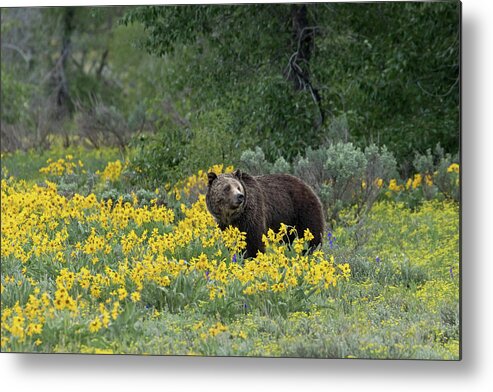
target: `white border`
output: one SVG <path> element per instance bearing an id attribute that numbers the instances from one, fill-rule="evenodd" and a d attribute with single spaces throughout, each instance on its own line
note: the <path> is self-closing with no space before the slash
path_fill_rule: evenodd
<path id="1" fill-rule="evenodd" d="M 492 195 L 491 191 L 493 179 L 491 160 L 492 152 L 493 67 L 491 46 L 493 41 L 492 1 L 483 0 L 463 0 L 463 88 L 462 126 L 463 220 L 462 224 L 463 244 L 462 262 L 463 268 L 463 360 L 459 362 L 279 359 L 161 357 L 119 356 L 45 355 L 0 354 L 0 382 L 4 390 L 53 391 L 165 391 L 169 390 L 216 391 L 255 391 L 260 390 L 281 391 L 360 391 L 364 392 L 407 391 L 462 391 L 481 392 L 490 390 L 493 380 L 491 369 L 493 360 L 492 332 L 493 268 L 492 250 L 487 246 L 491 242 Z M 1 6 L 149 4 L 178 3 L 158 1 L 41 1 L 3 0 Z"/>

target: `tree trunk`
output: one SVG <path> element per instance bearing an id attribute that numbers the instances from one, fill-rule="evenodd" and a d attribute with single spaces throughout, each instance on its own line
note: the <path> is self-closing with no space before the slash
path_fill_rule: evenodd
<path id="1" fill-rule="evenodd" d="M 56 69 L 54 75 L 56 90 L 55 88 L 56 100 L 56 110 L 58 119 L 61 119 L 66 116 L 71 116 L 73 109 L 73 105 L 69 91 L 69 86 L 66 74 L 67 61 L 71 50 L 71 37 L 74 29 L 73 22 L 75 9 L 72 7 L 66 7 L 63 14 L 62 46 L 60 56 L 57 62 Z"/>
<path id="2" fill-rule="evenodd" d="M 308 67 L 312 49 L 313 47 L 313 31 L 309 28 L 308 21 L 307 9 L 306 5 L 299 5 L 293 4 L 291 11 L 294 47 L 296 51 L 296 64 L 299 68 L 297 72 L 293 72 L 290 78 L 293 82 L 295 90 L 303 90 L 307 87 L 305 81 L 309 79 L 309 71 Z"/>
<path id="3" fill-rule="evenodd" d="M 292 24 L 294 53 L 291 55 L 286 73 L 286 78 L 292 82 L 296 91 L 309 91 L 311 96 L 319 111 L 319 117 L 316 121 L 315 127 L 321 127 L 325 119 L 324 112 L 322 106 L 322 99 L 317 89 L 313 87 L 310 80 L 309 63 L 314 45 L 314 36 L 318 27 L 309 25 L 308 14 L 308 10 L 306 5 L 293 4 L 291 10 L 291 20 Z"/>

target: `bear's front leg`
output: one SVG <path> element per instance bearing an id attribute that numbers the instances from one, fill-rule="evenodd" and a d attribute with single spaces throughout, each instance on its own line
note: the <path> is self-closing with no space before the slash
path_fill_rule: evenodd
<path id="1" fill-rule="evenodd" d="M 262 234 L 254 233 L 249 234 L 247 231 L 247 236 L 246 240 L 247 240 L 246 252 L 244 257 L 245 259 L 249 258 L 253 258 L 257 256 L 258 251 L 265 252 L 265 246 L 263 242 L 262 241 Z"/>

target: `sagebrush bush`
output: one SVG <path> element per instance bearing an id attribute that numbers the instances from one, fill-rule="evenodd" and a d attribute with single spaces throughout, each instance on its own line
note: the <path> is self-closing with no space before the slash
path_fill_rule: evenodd
<path id="1" fill-rule="evenodd" d="M 304 157 L 299 156 L 293 164 L 293 170 L 294 174 L 301 178 L 306 182 L 320 195 L 322 186 L 325 179 L 325 171 L 324 167 L 326 158 L 325 153 L 325 149 L 322 148 L 315 150 L 308 148 Z"/>
<path id="2" fill-rule="evenodd" d="M 271 172 L 272 166 L 266 159 L 263 150 L 257 146 L 254 151 L 249 149 L 245 151 L 241 154 L 240 161 L 240 165 L 244 170 L 253 175 L 267 174 Z"/>
<path id="3" fill-rule="evenodd" d="M 290 164 L 281 155 L 274 163 L 271 169 L 271 173 L 287 173 L 291 172 L 292 169 Z"/>

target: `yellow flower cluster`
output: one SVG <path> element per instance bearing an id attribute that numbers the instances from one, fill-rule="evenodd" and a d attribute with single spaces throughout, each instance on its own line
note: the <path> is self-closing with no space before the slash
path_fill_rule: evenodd
<path id="1" fill-rule="evenodd" d="M 391 191 L 396 192 L 398 192 L 404 190 L 404 186 L 400 185 L 397 184 L 397 180 L 395 179 L 391 179 L 389 183 L 388 189 Z"/>
<path id="2" fill-rule="evenodd" d="M 215 325 L 209 329 L 209 333 L 211 336 L 215 336 L 219 334 L 220 333 L 225 332 L 229 329 L 221 323 L 217 321 L 216 325 Z"/>
<path id="3" fill-rule="evenodd" d="M 287 246 L 282 239 L 289 229 L 284 224 L 278 233 L 269 230 L 267 235 L 263 235 L 263 241 L 266 245 L 266 252 L 257 254 L 257 258 L 246 260 L 243 268 L 238 267 L 233 269 L 236 278 L 246 286 L 243 292 L 248 295 L 270 290 L 274 292 L 283 292 L 295 287 L 314 287 L 326 289 L 330 286 L 335 286 L 340 279 L 350 279 L 350 268 L 348 263 L 335 265 L 333 255 L 328 258 L 322 251 L 316 251 L 311 255 L 304 255 L 302 251 L 307 249 L 309 240 L 314 237 L 307 229 L 303 238 L 296 238 L 293 242 L 292 247 L 295 255 L 290 255 Z"/>
<path id="4" fill-rule="evenodd" d="M 112 182 L 117 181 L 120 177 L 123 170 L 123 165 L 121 161 L 117 160 L 113 162 L 109 162 L 105 168 L 102 172 L 97 171 L 96 174 L 100 174 L 103 180 Z"/>
<path id="5" fill-rule="evenodd" d="M 413 179 L 408 179 L 406 183 L 406 189 L 412 188 L 413 189 L 417 189 L 422 183 L 422 177 L 420 173 L 416 173 L 418 174 L 415 174 Z M 430 179 L 430 175 L 426 175 L 426 178 Z M 431 180 L 429 180 L 425 183 L 429 184 Z"/>
<path id="6" fill-rule="evenodd" d="M 72 160 L 74 159 L 72 155 L 69 154 L 65 156 L 65 159 L 61 158 L 54 162 L 50 157 L 47 161 L 48 166 L 40 168 L 39 172 L 45 174 L 56 176 L 61 176 L 64 174 L 74 174 L 75 169 L 78 167 L 83 168 L 83 163 L 79 160 L 77 164 Z"/>
<path id="7" fill-rule="evenodd" d="M 38 339 L 43 330 L 43 326 L 47 317 L 54 318 L 54 313 L 48 293 L 43 293 L 40 297 L 40 289 L 36 288 L 29 296 L 27 303 L 22 307 L 17 301 L 12 308 L 2 308 L 2 335 L 1 346 L 3 347 L 11 338 L 16 339 L 20 342 L 24 342 L 27 337 L 34 337 Z M 37 339 L 36 341 L 38 346 L 41 341 Z M 5 331 L 9 333 L 5 335 Z"/>
<path id="8" fill-rule="evenodd" d="M 290 245 L 283 241 L 285 234 L 294 232 L 294 228 L 283 225 L 277 234 L 271 230 L 264 237 L 266 251 L 251 259 L 243 260 L 240 255 L 246 246 L 245 234 L 233 227 L 221 232 L 207 209 L 203 193 L 192 206 L 180 205 L 180 219 L 176 221 L 174 211 L 166 207 L 155 205 L 139 207 L 136 198 L 133 203 L 118 201 L 99 201 L 93 193 L 86 196 L 76 194 L 70 198 L 60 195 L 55 184 L 46 181 L 45 186 L 31 185 L 11 178 L 1 182 L 1 237 L 2 241 L 1 258 L 20 271 L 20 277 L 2 276 L 2 298 L 20 290 L 29 292 L 28 300 L 2 308 L 2 347 L 12 347 L 13 342 L 23 342 L 28 338 L 42 345 L 45 324 L 62 314 L 76 324 L 82 324 L 89 334 L 108 328 L 117 321 L 122 308 L 141 301 L 154 286 L 160 294 L 170 286 L 188 279 L 190 284 L 201 279 L 212 301 L 233 295 L 253 295 L 266 292 L 282 295 L 293 288 L 307 293 L 335 287 L 339 280 L 350 278 L 349 264 L 336 265 L 333 257 L 317 251 L 307 256 L 305 251 L 313 235 L 307 230 Z M 48 276 L 52 284 L 39 285 L 37 280 Z M 210 334 L 220 333 L 222 327 L 216 326 Z M 223 167 L 214 167 L 215 172 L 220 172 Z"/>
<path id="9" fill-rule="evenodd" d="M 237 227 L 230 227 L 225 230 L 222 235 L 223 240 L 225 245 L 230 251 L 233 254 L 237 253 L 246 248 L 246 234 L 240 231 Z"/>
<path id="10" fill-rule="evenodd" d="M 384 182 L 383 179 L 379 178 L 376 178 L 373 183 L 379 188 L 379 189 L 383 187 Z M 363 190 L 367 188 L 367 184 L 365 180 L 363 180 L 361 184 Z"/>
<path id="11" fill-rule="evenodd" d="M 455 163 L 453 163 L 448 167 L 447 172 L 451 173 L 449 172 L 457 173 L 458 175 L 459 171 L 459 164 Z"/>
<path id="12" fill-rule="evenodd" d="M 412 189 L 413 190 L 417 189 L 425 184 L 428 187 L 434 186 L 433 177 L 439 173 L 436 172 L 432 174 L 427 174 L 423 175 L 419 173 L 415 174 L 412 178 L 408 178 L 404 185 L 402 184 L 398 184 L 397 179 L 391 179 L 388 186 L 388 190 L 392 192 L 399 192 Z M 459 173 L 459 164 L 453 162 L 447 169 L 447 173 Z M 379 188 L 383 183 L 383 179 L 378 179 Z"/>

